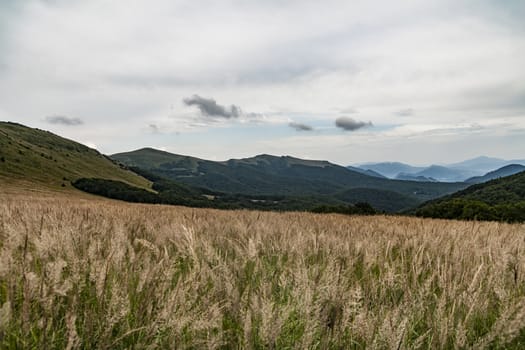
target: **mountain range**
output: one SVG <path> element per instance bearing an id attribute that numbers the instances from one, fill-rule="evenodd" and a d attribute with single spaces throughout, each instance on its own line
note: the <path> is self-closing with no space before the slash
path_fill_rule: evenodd
<path id="1" fill-rule="evenodd" d="M 433 175 L 448 176 L 447 167 L 437 166 L 420 168 L 401 163 L 382 163 L 369 169 L 358 167 L 345 167 L 321 160 L 306 160 L 288 156 L 258 155 L 254 157 L 217 162 L 148 148 L 106 156 L 91 148 L 43 130 L 30 128 L 16 123 L 0 122 L 0 189 L 15 186 L 42 188 L 64 191 L 74 191 L 78 189 L 116 199 L 152 203 L 176 204 L 222 208 L 238 208 L 284 210 L 311 210 L 318 206 L 338 206 L 353 205 L 365 202 L 382 211 L 393 212 L 405 211 L 418 206 L 427 201 L 454 194 L 472 184 L 510 175 L 525 170 L 524 166 L 517 164 L 509 165 L 480 177 L 473 177 L 464 182 L 437 182 Z M 485 157 L 456 164 L 464 167 L 469 166 L 480 168 L 508 162 Z M 407 177 L 402 180 L 386 178 L 399 170 L 403 170 L 397 177 Z"/>
<path id="2" fill-rule="evenodd" d="M 373 176 L 324 161 L 305 160 L 287 156 L 260 155 L 250 158 L 229 160 L 222 162 L 211 161 L 188 156 L 174 154 L 149 148 L 144 148 L 135 151 L 111 155 L 111 158 L 129 167 L 138 167 L 156 175 L 187 185 L 215 191 L 248 195 L 320 196 L 326 196 L 347 202 L 367 202 L 378 209 L 396 211 L 413 205 L 467 187 L 465 183 L 434 183 L 394 180 Z M 392 198 L 386 206 L 384 198 Z"/>
<path id="3" fill-rule="evenodd" d="M 462 182 L 474 177 L 483 176 L 487 173 L 511 164 L 525 165 L 525 160 L 507 160 L 481 156 L 479 157 L 456 163 L 441 165 L 431 165 L 426 167 L 414 166 L 408 164 L 396 162 L 364 163 L 354 167 L 367 171 L 373 171 L 388 178 L 394 179 L 418 181 L 428 181 L 432 182 L 436 181 L 445 182 Z"/>

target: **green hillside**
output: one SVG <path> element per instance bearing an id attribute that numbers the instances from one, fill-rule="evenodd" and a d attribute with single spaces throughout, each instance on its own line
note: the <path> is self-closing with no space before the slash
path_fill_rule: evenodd
<path id="1" fill-rule="evenodd" d="M 336 212 L 346 214 L 368 214 L 377 212 L 369 205 L 365 207 L 363 203 L 346 201 L 328 196 L 283 196 L 275 195 L 271 196 L 257 195 L 231 194 L 211 191 L 178 183 L 150 173 L 140 168 L 133 167 L 132 170 L 150 180 L 155 193 L 117 181 L 94 178 L 82 178 L 71 183 L 74 187 L 88 193 L 131 202 L 178 205 L 193 207 L 224 209 L 246 209 L 280 211 L 314 211 L 322 206 L 324 212 Z"/>
<path id="2" fill-rule="evenodd" d="M 397 192 L 385 190 L 380 190 L 369 188 L 351 188 L 336 195 L 336 198 L 345 202 L 353 204 L 363 202 L 371 204 L 376 209 L 388 212 L 395 212 L 407 209 L 413 208 L 421 202 L 414 197 L 401 194 Z"/>
<path id="3" fill-rule="evenodd" d="M 19 124 L 7 122 L 0 122 L 0 185 L 21 185 L 31 187 L 44 187 L 52 189 L 71 189 L 70 182 L 80 178 L 93 177 L 120 181 L 137 187 L 146 188 L 150 187 L 151 182 L 140 176 L 115 164 L 112 160 L 97 151 L 79 143 L 60 137 L 47 131 L 27 127 Z"/>
<path id="4" fill-rule="evenodd" d="M 525 171 L 525 166 L 518 164 L 511 164 L 490 172 L 482 176 L 473 177 L 464 181 L 467 183 L 474 184 L 486 182 L 495 179 L 512 175 Z"/>
<path id="5" fill-rule="evenodd" d="M 304 160 L 286 156 L 280 157 L 268 155 L 260 155 L 252 158 L 242 159 L 234 159 L 223 162 L 217 162 L 173 154 L 149 148 L 144 148 L 136 151 L 111 155 L 112 158 L 129 166 L 139 167 L 161 176 L 190 185 L 221 192 L 260 195 L 335 195 L 353 188 L 370 189 L 368 197 L 383 196 L 379 191 L 388 191 L 397 193 L 413 200 L 415 204 L 463 189 L 467 186 L 462 183 L 427 183 L 412 181 L 400 181 L 370 176 L 324 161 L 316 161 Z M 395 205 L 397 209 L 405 208 L 405 202 L 401 205 Z M 392 197 L 390 193 L 384 193 L 384 198 Z"/>
<path id="6" fill-rule="evenodd" d="M 521 172 L 517 174 L 474 185 L 456 193 L 428 202 L 418 208 L 415 213 L 419 216 L 440 218 L 461 219 L 497 220 L 508 221 L 525 221 L 525 172 Z"/>

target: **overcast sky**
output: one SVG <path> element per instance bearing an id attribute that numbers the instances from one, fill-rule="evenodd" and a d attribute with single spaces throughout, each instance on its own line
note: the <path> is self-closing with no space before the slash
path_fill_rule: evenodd
<path id="1" fill-rule="evenodd" d="M 505 158 L 525 158 L 525 0 L 426 0 L 422 1 L 280 0 L 154 0 L 0 0 L 0 118 L 48 130 L 91 146 L 107 154 L 148 147 L 215 160 L 245 157 L 263 153 L 329 160 L 343 165 L 368 161 L 402 161 L 417 164 L 452 162 L 483 155 Z"/>

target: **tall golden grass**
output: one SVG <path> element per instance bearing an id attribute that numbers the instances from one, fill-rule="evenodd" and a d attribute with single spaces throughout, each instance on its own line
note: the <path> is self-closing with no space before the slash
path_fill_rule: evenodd
<path id="1" fill-rule="evenodd" d="M 0 201 L 0 348 L 85 349 L 171 348 L 324 349 L 369 348 L 385 349 L 472 348 L 521 348 L 525 343 L 525 225 L 448 221 L 386 216 L 354 217 L 300 213 L 281 213 L 207 210 L 164 206 L 138 205 L 99 200 L 3 195 Z"/>

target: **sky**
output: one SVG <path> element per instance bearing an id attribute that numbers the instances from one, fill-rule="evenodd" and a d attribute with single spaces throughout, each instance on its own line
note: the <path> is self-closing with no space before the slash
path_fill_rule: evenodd
<path id="1" fill-rule="evenodd" d="M 422 1 L 286 0 L 82 0 L 0 0 L 0 120 L 11 121 L 57 133 L 109 154 L 148 147 L 214 160 L 249 157 L 259 154 L 289 155 L 309 159 L 322 159 L 345 165 L 363 162 L 401 161 L 413 164 L 449 163 L 484 155 L 510 159 L 525 157 L 525 0 L 426 0 Z"/>

